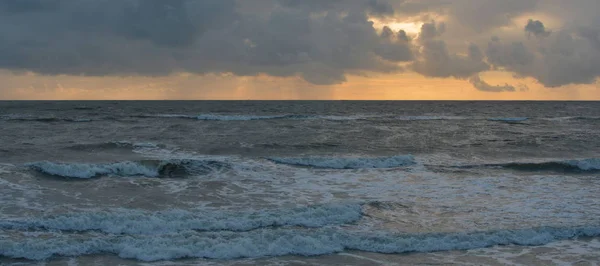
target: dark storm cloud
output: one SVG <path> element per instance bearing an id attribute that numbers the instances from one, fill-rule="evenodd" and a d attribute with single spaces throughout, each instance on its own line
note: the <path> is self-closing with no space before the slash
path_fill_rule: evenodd
<path id="1" fill-rule="evenodd" d="M 298 75 L 315 84 L 333 84 L 345 81 L 345 73 L 366 71 L 387 72 L 401 69 L 394 63 L 412 60 L 412 51 L 405 33 L 394 33 L 383 38 L 369 20 L 369 16 L 388 16 L 395 12 L 385 0 L 324 1 L 290 0 L 273 1 L 269 12 L 259 16 L 243 14 L 234 0 L 207 0 L 201 1 L 179 0 L 137 0 L 123 1 L 101 0 L 24 0 L 1 2 L 0 33 L 2 37 L 0 44 L 0 67 L 11 70 L 26 70 L 43 74 L 104 75 L 166 75 L 176 72 L 204 73 L 229 72 L 239 75 L 253 75 L 264 73 L 275 76 L 289 76 Z"/>
<path id="2" fill-rule="evenodd" d="M 490 91 L 500 89 L 472 77 L 491 69 L 510 71 L 521 77 L 532 77 L 548 87 L 593 83 L 600 74 L 600 21 L 595 11 L 600 4 L 597 0 L 583 0 L 568 3 L 558 0 L 427 0 L 168 0 L 0 0 L 0 68 L 15 71 L 31 71 L 42 74 L 59 75 L 127 76 L 131 75 L 162 76 L 183 72 L 200 74 L 213 73 L 230 73 L 241 76 L 265 74 L 280 77 L 299 76 L 314 84 L 334 84 L 344 82 L 347 75 L 368 72 L 388 73 L 402 71 L 404 67 L 428 77 L 470 79 L 476 87 Z M 437 15 L 445 23 L 425 23 L 418 36 L 409 36 L 405 31 L 389 28 L 375 28 L 370 18 L 377 17 L 379 21 L 391 21 L 391 16 L 418 18 Z M 514 25 L 515 18 L 539 12 L 545 12 L 570 23 L 556 28 L 552 34 L 542 21 L 531 19 L 524 25 Z M 496 30 L 506 25 L 520 31 L 521 36 Z M 500 35 L 485 44 L 492 32 Z M 529 34 L 538 38 L 527 38 Z"/>
<path id="3" fill-rule="evenodd" d="M 547 37 L 552 33 L 549 31 L 547 31 L 544 25 L 541 21 L 529 19 L 527 24 L 524 29 L 528 33 L 533 35 L 537 37 Z"/>

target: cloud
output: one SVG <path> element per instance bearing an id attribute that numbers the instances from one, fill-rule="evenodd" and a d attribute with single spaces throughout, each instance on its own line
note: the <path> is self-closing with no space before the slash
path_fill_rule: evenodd
<path id="1" fill-rule="evenodd" d="M 549 31 L 547 31 L 544 25 L 541 21 L 529 19 L 527 24 L 524 29 L 527 33 L 531 34 L 537 37 L 547 37 L 552 33 Z"/>
<path id="2" fill-rule="evenodd" d="M 424 23 L 421 28 L 420 35 L 419 33 L 419 38 L 421 41 L 425 41 L 429 40 L 434 39 L 441 36 L 445 31 L 447 26 L 443 23 L 436 24 L 435 22 L 431 22 L 429 23 Z"/>
<path id="3" fill-rule="evenodd" d="M 357 12 L 361 13 L 366 12 L 370 15 L 381 16 L 389 16 L 394 15 L 395 11 L 389 0 L 330 0 L 326 1 L 320 0 L 278 0 L 282 6 L 305 10 L 311 12 L 348 12 L 352 13 Z"/>
<path id="4" fill-rule="evenodd" d="M 477 89 L 481 91 L 490 92 L 512 92 L 516 91 L 515 87 L 508 84 L 502 85 L 497 85 L 495 86 L 488 83 L 482 80 L 479 75 L 475 75 L 470 78 L 469 77 L 469 82 Z"/>
<path id="5" fill-rule="evenodd" d="M 271 1 L 272 9 L 259 15 L 244 12 L 235 0 L 207 0 L 203 1 L 175 0 L 170 1 L 150 0 L 115 1 L 109 0 L 25 0 L 23 1 L 1 1 L 0 32 L 5 40 L 0 43 L 0 68 L 54 75 L 59 74 L 103 76 L 110 75 L 136 75 L 161 76 L 179 72 L 185 72 L 202 74 L 227 72 L 242 76 L 264 74 L 275 76 L 299 76 L 317 84 L 333 84 L 343 82 L 347 73 L 400 71 L 397 63 L 412 60 L 413 54 L 407 36 L 402 32 L 381 36 L 369 20 L 369 16 L 390 16 L 394 14 L 392 6 L 385 0 L 322 1 L 302 0 Z"/>
<path id="6" fill-rule="evenodd" d="M 490 41 L 486 52 L 488 61 L 496 69 L 502 69 L 513 72 L 518 76 L 534 78 L 547 87 L 558 87 L 571 84 L 593 84 L 600 75 L 600 51 L 592 33 L 567 30 L 563 30 L 539 40 L 534 43 L 518 42 L 507 43 L 497 38 Z"/>
<path id="7" fill-rule="evenodd" d="M 489 69 L 489 65 L 483 61 L 484 57 L 478 46 L 474 44 L 470 44 L 466 55 L 462 55 L 455 53 L 451 53 L 448 49 L 445 42 L 438 38 L 445 32 L 445 25 L 432 22 L 423 24 L 419 37 L 420 47 L 420 51 L 415 62 L 411 64 L 411 70 L 428 77 L 438 77 L 445 78 L 452 77 L 461 79 L 465 79 L 475 74 Z"/>
<path id="8" fill-rule="evenodd" d="M 595 11 L 600 5 L 596 0 L 583 0 L 568 3 L 560 0 L 337 0 L 169 0 L 7 0 L 0 3 L 0 69 L 31 72 L 46 75 L 129 76 L 166 76 L 181 72 L 194 74 L 229 73 L 238 76 L 300 77 L 314 84 L 325 85 L 345 82 L 348 74 L 389 73 L 411 70 L 427 77 L 468 79 L 490 69 L 509 71 L 520 77 L 533 77 L 548 88 L 572 84 L 592 84 L 600 75 L 600 20 Z M 434 17 L 438 22 L 424 23 L 418 36 L 412 36 L 393 26 L 376 29 L 370 19 L 375 17 L 379 21 L 404 23 L 428 21 Z M 529 16 L 543 19 L 522 21 Z M 552 25 L 552 35 L 546 25 Z M 528 34 L 538 38 L 526 38 Z"/>
<path id="9" fill-rule="evenodd" d="M 535 10 L 538 0 L 504 0 L 500 1 L 496 0 L 458 0 L 452 5 L 450 13 L 454 20 L 476 31 L 482 32 L 501 26 L 509 25 L 515 17 Z"/>

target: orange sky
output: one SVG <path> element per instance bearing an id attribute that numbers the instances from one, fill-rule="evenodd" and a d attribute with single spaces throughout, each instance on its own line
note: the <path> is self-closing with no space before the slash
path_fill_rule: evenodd
<path id="1" fill-rule="evenodd" d="M 529 91 L 505 92 L 499 93 L 478 91 L 467 81 L 450 78 L 446 79 L 426 78 L 414 73 L 384 74 L 373 74 L 369 76 L 348 76 L 348 82 L 337 85 L 320 86 L 307 83 L 299 78 L 281 78 L 265 76 L 251 77 L 238 77 L 230 75 L 181 75 L 166 77 L 89 77 L 67 76 L 41 76 L 33 74 L 19 75 L 4 72 L 0 74 L 5 86 L 10 86 L 12 90 L 5 90 L 2 99 L 41 100 L 117 100 L 178 100 L 185 99 L 246 100 L 419 100 L 600 100 L 600 87 L 598 83 L 591 85 L 573 85 L 557 88 L 545 88 L 532 79 L 514 79 L 509 73 L 492 72 L 482 75 L 485 80 L 494 85 L 507 83 L 515 85 L 524 84 L 529 87 Z"/>

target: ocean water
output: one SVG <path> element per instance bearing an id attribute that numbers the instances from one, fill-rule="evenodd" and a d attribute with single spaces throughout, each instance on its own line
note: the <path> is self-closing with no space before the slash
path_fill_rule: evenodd
<path id="1" fill-rule="evenodd" d="M 134 102 L 0 102 L 0 265 L 460 265 L 598 265 L 600 258 L 600 102 L 328 102 L 242 101 Z"/>

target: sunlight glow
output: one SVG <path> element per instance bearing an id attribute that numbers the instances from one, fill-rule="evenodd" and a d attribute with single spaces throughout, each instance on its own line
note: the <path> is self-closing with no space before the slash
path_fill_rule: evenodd
<path id="1" fill-rule="evenodd" d="M 393 20 L 383 21 L 374 18 L 370 20 L 374 23 L 374 27 L 379 30 L 381 30 L 384 26 L 388 26 L 390 28 L 395 32 L 402 30 L 403 30 L 409 35 L 414 35 L 412 36 L 418 35 L 423 24 L 423 22 L 409 21 L 397 21 Z"/>

